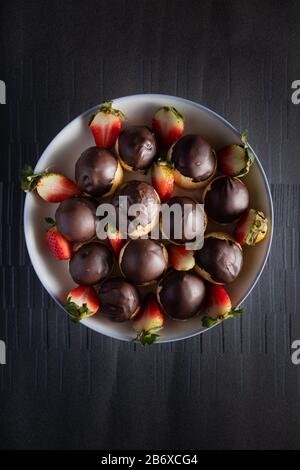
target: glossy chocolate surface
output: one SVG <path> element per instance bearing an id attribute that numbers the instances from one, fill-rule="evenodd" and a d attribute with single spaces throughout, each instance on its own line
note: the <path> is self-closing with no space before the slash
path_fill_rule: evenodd
<path id="1" fill-rule="evenodd" d="M 117 208 L 117 225 L 119 225 L 121 215 L 130 222 L 132 222 L 130 233 L 133 231 L 136 226 L 140 225 L 146 227 L 158 214 L 160 207 L 160 201 L 156 192 L 152 186 L 146 182 L 142 181 L 132 180 L 123 185 L 117 192 L 112 199 L 112 204 Z M 128 209 L 134 204 L 138 204 L 141 206 L 138 208 L 139 216 L 139 222 L 133 222 L 137 215 L 128 215 Z M 125 206 L 120 196 L 127 196 L 127 212 Z"/>
<path id="2" fill-rule="evenodd" d="M 92 198 L 80 196 L 65 200 L 66 201 L 61 202 L 55 214 L 55 218 L 58 231 L 70 241 L 79 242 L 87 241 L 96 236 L 96 211 L 98 203 Z"/>
<path id="3" fill-rule="evenodd" d="M 235 280 L 241 270 L 243 263 L 243 253 L 239 246 L 234 242 L 230 240 L 225 240 L 211 237 L 207 237 L 204 242 L 203 248 L 195 253 L 196 264 L 210 274 L 210 275 L 214 281 L 222 283 L 229 283 Z"/>
<path id="4" fill-rule="evenodd" d="M 181 244 L 188 242 L 192 242 L 195 238 L 195 234 L 199 235 L 200 231 L 204 232 L 205 225 L 204 212 L 200 208 L 196 209 L 197 206 L 194 200 L 185 196 L 172 197 L 166 204 L 170 209 L 170 218 L 167 217 L 167 211 L 165 205 L 162 211 L 162 230 L 165 236 L 176 243 Z M 178 219 L 176 215 L 178 208 Z"/>
<path id="5" fill-rule="evenodd" d="M 106 149 L 95 146 L 89 148 L 84 151 L 76 162 L 75 171 L 75 177 L 78 187 L 84 192 L 96 197 L 99 197 L 110 191 L 113 184 L 118 165 L 117 159 L 112 152 Z"/>
<path id="6" fill-rule="evenodd" d="M 213 220 L 219 223 L 231 223 L 238 219 L 249 206 L 249 193 L 247 188 L 241 181 L 236 178 L 226 177 L 227 176 L 218 178 L 211 183 L 211 189 L 206 192 L 205 199 L 205 210 L 208 216 Z"/>
<path id="7" fill-rule="evenodd" d="M 99 288 L 100 306 L 101 304 L 100 311 L 102 315 L 103 315 L 112 321 L 121 322 L 129 320 L 136 312 L 140 304 L 139 295 L 135 286 L 121 278 L 113 278 L 104 281 Z"/>
<path id="8" fill-rule="evenodd" d="M 190 178 L 195 182 L 200 182 L 209 178 L 214 172 L 216 165 L 216 157 L 210 144 L 204 140 L 201 136 L 193 134 L 187 135 L 180 138 L 173 147 L 171 161 L 175 164 L 175 168 L 183 175 Z"/>
<path id="9" fill-rule="evenodd" d="M 146 126 L 131 126 L 122 131 L 118 139 L 118 149 L 120 157 L 124 162 L 135 170 L 143 170 L 150 166 L 156 154 L 157 148 L 156 140 L 153 132 Z"/>
<path id="10" fill-rule="evenodd" d="M 120 258 L 120 267 L 123 274 L 128 280 L 138 285 L 144 284 L 155 280 L 163 274 L 167 267 L 167 261 L 164 256 L 163 250 L 161 244 L 153 240 L 147 239 L 137 239 L 135 240 L 131 240 L 125 247 L 121 257 Z"/>
<path id="11" fill-rule="evenodd" d="M 168 315 L 175 319 L 185 320 L 195 316 L 200 310 L 205 294 L 205 285 L 202 279 L 192 272 L 174 271 L 170 271 L 161 282 L 160 285 L 161 289 L 159 293 L 160 302 Z"/>
<path id="12" fill-rule="evenodd" d="M 99 282 L 110 274 L 114 263 L 114 257 L 110 248 L 103 243 L 91 242 L 80 247 L 73 255 L 70 261 L 69 266 L 70 274 L 75 282 L 80 285 L 93 285 Z"/>

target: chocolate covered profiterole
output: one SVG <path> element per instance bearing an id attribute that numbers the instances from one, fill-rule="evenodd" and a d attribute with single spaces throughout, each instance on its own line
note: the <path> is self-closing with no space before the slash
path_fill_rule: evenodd
<path id="1" fill-rule="evenodd" d="M 160 198 L 152 185 L 144 181 L 132 180 L 124 184 L 115 194 L 112 200 L 112 203 L 116 209 L 117 221 L 116 219 L 117 227 L 122 231 L 128 233 L 133 237 L 140 237 L 149 233 L 158 222 L 160 207 Z M 129 215 L 129 208 L 134 204 L 139 204 L 138 213 Z M 127 227 L 121 227 L 120 219 L 122 218 L 122 220 L 131 225 Z M 121 199 L 124 195 L 126 198 L 127 205 L 125 205 L 125 201 Z M 139 216 L 139 220 L 135 220 L 137 216 Z"/>
<path id="2" fill-rule="evenodd" d="M 124 322 L 134 317 L 138 311 L 140 306 L 140 301 L 138 292 L 134 285 L 121 278 L 113 278 L 104 281 L 100 286 L 99 290 L 100 304 L 100 311 L 102 315 L 114 322 Z"/>
<path id="3" fill-rule="evenodd" d="M 150 239 L 137 239 L 128 241 L 121 250 L 119 257 L 119 263 L 120 269 L 125 278 L 137 285 L 143 285 L 151 283 L 160 277 L 165 271 L 168 265 L 168 254 L 163 244 Z"/>
<path id="4" fill-rule="evenodd" d="M 131 126 L 122 131 L 117 140 L 115 148 L 122 165 L 126 170 L 133 171 L 144 171 L 150 166 L 156 155 L 157 147 L 155 136 L 153 132 L 146 126 Z"/>
<path id="5" fill-rule="evenodd" d="M 196 189 L 202 187 L 209 182 L 215 173 L 217 166 L 216 154 L 210 144 L 203 139 L 200 135 L 192 134 L 181 137 L 169 150 L 167 156 L 168 161 L 174 165 L 174 178 L 176 183 L 183 188 L 192 189 Z"/>
<path id="6" fill-rule="evenodd" d="M 234 222 L 240 218 L 242 214 L 246 211 L 249 205 L 249 193 L 247 188 L 242 181 L 235 177 L 220 176 L 214 179 L 203 192 L 203 201 L 205 206 L 205 210 L 208 216 L 211 220 L 220 224 L 228 224 Z"/>
<path id="7" fill-rule="evenodd" d="M 113 193 L 123 180 L 123 170 L 116 156 L 110 151 L 104 148 L 94 146 L 85 150 L 78 159 L 75 166 L 75 177 L 77 184 L 81 191 L 93 196 L 96 197 L 108 196 Z"/>
<path id="8" fill-rule="evenodd" d="M 159 283 L 157 291 L 157 298 L 165 313 L 174 319 L 179 320 L 186 320 L 198 314 L 205 296 L 205 285 L 202 279 L 194 273 L 190 271 L 175 271 L 173 270 L 168 272 L 164 278 Z"/>
<path id="9" fill-rule="evenodd" d="M 110 248 L 106 244 L 98 242 L 92 242 L 82 245 L 73 255 L 69 264 L 69 269 L 71 276 L 76 283 L 80 285 L 92 285 L 96 284 L 106 277 L 108 277 L 112 270 L 114 262 L 114 256 Z"/>
<path id="10" fill-rule="evenodd" d="M 96 233 L 96 211 L 98 203 L 95 199 L 88 197 L 80 196 L 62 201 L 55 213 L 55 219 L 58 231 L 68 240 L 74 242 L 82 242 L 87 241 L 95 237 Z"/>
<path id="11" fill-rule="evenodd" d="M 197 205 L 196 201 L 189 197 L 185 196 L 174 196 L 163 206 L 161 221 L 161 229 L 164 237 L 169 239 L 169 241 L 175 244 L 184 244 L 188 242 L 192 242 L 195 238 L 196 235 L 199 236 L 204 233 L 207 223 L 207 219 L 203 210 Z M 177 217 L 177 208 L 181 217 L 179 221 Z M 169 212 L 170 217 L 167 216 Z"/>
<path id="12" fill-rule="evenodd" d="M 195 270 L 205 279 L 213 283 L 220 284 L 226 284 L 234 281 L 240 272 L 243 264 L 243 252 L 241 247 L 231 236 L 226 233 L 217 232 L 213 232 L 206 235 L 202 249 L 195 252 Z"/>

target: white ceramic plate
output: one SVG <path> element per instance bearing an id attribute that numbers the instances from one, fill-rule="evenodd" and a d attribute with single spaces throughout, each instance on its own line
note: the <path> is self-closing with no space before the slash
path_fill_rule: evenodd
<path id="1" fill-rule="evenodd" d="M 196 103 L 180 98 L 166 95 L 152 94 L 143 94 L 114 99 L 114 106 L 125 113 L 130 123 L 150 125 L 152 116 L 156 109 L 162 106 L 174 106 L 185 116 L 185 133 L 199 133 L 218 150 L 222 146 L 232 143 L 239 143 L 239 132 L 224 119 L 210 110 Z M 66 293 L 75 286 L 68 272 L 68 262 L 55 260 L 48 251 L 44 241 L 45 227 L 44 217 L 53 217 L 58 204 L 48 204 L 41 200 L 37 194 L 30 193 L 26 195 L 24 211 L 24 225 L 26 242 L 30 258 L 34 268 L 41 282 L 51 296 L 60 304 L 65 301 Z M 255 247 L 247 247 L 244 251 L 244 263 L 242 271 L 237 280 L 229 286 L 229 290 L 234 306 L 241 304 L 252 290 L 259 278 L 265 265 L 269 253 L 272 236 L 273 206 L 269 186 L 262 167 L 256 155 L 256 160 L 249 173 L 243 180 L 248 186 L 250 193 L 250 206 L 264 211 L 270 222 L 268 234 L 266 238 Z M 95 144 L 87 123 L 91 114 L 99 107 L 95 106 L 70 122 L 53 140 L 48 146 L 40 158 L 34 171 L 39 172 L 50 166 L 74 180 L 74 173 L 75 163 L 83 150 Z M 187 338 L 205 331 L 201 324 L 201 319 L 196 317 L 184 322 L 169 320 L 161 334 L 160 342 L 167 342 Z M 129 322 L 119 324 L 109 321 L 98 314 L 90 318 L 83 320 L 83 324 L 96 331 L 111 337 L 123 340 L 131 340 L 134 336 Z M 193 194 L 200 200 L 200 192 Z"/>

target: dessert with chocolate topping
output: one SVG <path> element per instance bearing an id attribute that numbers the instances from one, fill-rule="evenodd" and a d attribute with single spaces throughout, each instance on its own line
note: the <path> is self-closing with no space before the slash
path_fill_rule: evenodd
<path id="1" fill-rule="evenodd" d="M 100 311 L 102 315 L 114 322 L 124 322 L 134 317 L 138 312 L 140 305 L 139 293 L 134 285 L 121 278 L 110 278 L 101 283 L 99 290 L 100 304 Z"/>
<path id="2" fill-rule="evenodd" d="M 93 146 L 85 150 L 78 159 L 75 166 L 75 177 L 77 184 L 81 191 L 95 197 L 99 197 L 108 196 L 113 193 L 123 180 L 123 170 L 116 156 L 109 150 L 101 147 Z"/>
<path id="3" fill-rule="evenodd" d="M 74 252 L 69 264 L 69 269 L 71 276 L 75 282 L 81 285 L 94 285 L 110 275 L 114 264 L 114 256 L 111 249 L 104 243 L 95 241 L 82 245 L 78 250 Z"/>
<path id="4" fill-rule="evenodd" d="M 169 149 L 167 158 L 174 166 L 174 176 L 175 180 L 178 185 L 188 189 L 195 189 L 200 188 L 207 184 L 214 175 L 216 170 L 217 164 L 216 153 L 209 143 L 204 140 L 200 135 L 190 134 L 182 137 Z"/>
<path id="5" fill-rule="evenodd" d="M 198 314 L 205 296 L 205 284 L 201 278 L 191 271 L 178 271 L 170 270 L 160 282 L 157 291 L 157 298 L 164 311 L 172 318 L 178 320 L 186 320 Z"/>
<path id="6" fill-rule="evenodd" d="M 233 177 L 222 176 L 214 179 L 204 191 L 203 198 L 206 213 L 211 220 L 221 224 L 229 224 L 238 220 L 247 209 L 249 205 L 249 193 L 247 187 L 240 179 Z"/>
<path id="7" fill-rule="evenodd" d="M 112 203 L 116 209 L 117 225 L 121 232 L 121 217 L 123 222 L 129 221 L 125 231 L 133 238 L 136 237 L 140 237 L 150 232 L 157 223 L 159 218 L 160 204 L 160 200 L 158 195 L 152 185 L 144 181 L 132 180 L 121 186 L 112 199 Z M 128 210 L 133 204 L 137 204 L 137 212 L 134 214 L 128 214 Z M 122 196 L 127 197 L 126 201 L 122 200 Z M 122 227 L 124 232 L 125 227 Z M 134 220 L 138 217 L 138 220 Z"/>
<path id="8" fill-rule="evenodd" d="M 146 126 L 142 126 L 131 126 L 121 132 L 118 138 L 115 146 L 117 155 L 118 155 L 122 165 L 127 171 L 144 171 L 149 167 L 155 158 L 157 150 L 157 146 L 154 133 Z"/>
<path id="9" fill-rule="evenodd" d="M 98 203 L 95 199 L 88 197 L 80 196 L 62 201 L 55 213 L 55 218 L 58 231 L 68 240 L 74 242 L 82 242 L 87 241 L 95 237 L 96 233 L 96 211 Z"/>
<path id="10" fill-rule="evenodd" d="M 149 284 L 158 279 L 165 271 L 168 265 L 168 254 L 163 244 L 150 239 L 137 239 L 128 241 L 121 250 L 119 258 L 119 263 L 120 269 L 125 278 L 137 285 L 144 285 Z"/>
<path id="11" fill-rule="evenodd" d="M 271 226 L 260 207 L 252 208 L 249 204 L 248 178 L 238 179 L 248 173 L 255 158 L 248 144 L 246 134 L 242 133 L 240 142 L 234 136 L 233 143 L 227 142 L 229 133 L 224 135 L 225 143 L 229 144 L 216 154 L 212 146 L 199 133 L 183 135 L 185 128 L 187 132 L 200 132 L 206 125 L 205 121 L 196 128 L 198 118 L 191 124 L 191 115 L 185 123 L 180 110 L 162 103 L 151 118 L 149 110 L 145 110 L 146 122 L 139 122 L 143 109 L 134 117 L 139 125 L 128 123 L 122 129 L 122 122 L 125 116 L 109 102 L 103 104 L 91 119 L 89 124 L 95 144 L 82 152 L 75 165 L 76 184 L 63 174 L 47 170 L 35 174 L 29 168 L 25 168 L 22 186 L 25 191 L 36 191 L 45 202 L 59 203 L 54 221 L 47 215 L 46 221 L 51 224 L 46 235 L 40 234 L 53 256 L 61 261 L 63 271 L 69 262 L 69 282 L 73 279 L 78 286 L 66 295 L 65 309 L 78 321 L 100 312 L 93 324 L 103 321 L 109 335 L 106 319 L 121 323 L 129 320 L 138 340 L 145 345 L 157 340 L 164 326 L 168 333 L 161 339 L 169 341 L 177 327 L 166 319 L 166 315 L 175 320 L 187 320 L 199 315 L 185 331 L 197 332 L 197 327 L 208 327 L 241 312 L 232 303 L 225 285 L 235 281 L 243 269 L 243 247 L 246 255 L 271 232 Z M 239 288 L 245 289 L 247 273 L 243 272 L 240 281 L 233 285 L 234 301 L 239 298 Z M 207 227 L 207 219 L 224 226 L 224 232 L 214 232 L 204 235 Z M 260 201 L 260 184 L 255 195 L 250 185 L 252 204 Z M 214 135 L 213 141 L 223 144 L 217 128 L 208 134 Z M 128 339 L 128 326 L 118 325 L 117 329 Z M 184 110 L 189 108 L 179 100 L 177 105 Z M 89 133 L 87 120 L 83 118 L 82 123 Z M 152 129 L 146 126 L 152 121 Z M 125 183 L 121 185 L 124 175 Z"/>
<path id="12" fill-rule="evenodd" d="M 213 232 L 206 235 L 202 249 L 195 252 L 195 259 L 196 263 L 195 270 L 205 279 L 213 283 L 220 284 L 226 284 L 234 281 L 241 271 L 243 263 L 243 252 L 241 246 L 231 236 L 226 233 L 218 232 Z"/>
<path id="13" fill-rule="evenodd" d="M 207 222 L 206 216 L 203 210 L 199 207 L 194 199 L 186 196 L 177 196 L 171 198 L 164 206 L 162 210 L 161 229 L 164 236 L 168 238 L 170 242 L 177 244 L 183 244 L 194 241 L 196 236 L 200 236 L 200 233 L 204 234 Z M 179 224 L 176 214 L 179 214 L 181 223 Z"/>

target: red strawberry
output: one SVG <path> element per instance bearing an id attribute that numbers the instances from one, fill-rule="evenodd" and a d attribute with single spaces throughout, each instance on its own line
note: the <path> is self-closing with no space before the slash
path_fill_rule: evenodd
<path id="1" fill-rule="evenodd" d="M 100 147 L 109 148 L 113 147 L 120 133 L 121 129 L 122 122 L 125 118 L 124 114 L 120 110 L 112 108 L 112 102 L 104 102 L 101 106 L 92 117 L 89 124 L 91 130 L 94 136 L 96 145 Z"/>
<path id="2" fill-rule="evenodd" d="M 254 156 L 250 149 L 249 150 L 247 131 L 244 131 L 241 135 L 242 144 L 232 144 L 227 146 L 222 149 L 217 153 L 218 163 L 218 169 L 223 173 L 230 176 L 241 177 L 247 174 L 254 160 Z"/>
<path id="3" fill-rule="evenodd" d="M 181 271 L 185 271 L 189 270 L 193 268 L 195 264 L 194 251 L 185 249 L 185 247 L 177 245 L 171 245 L 171 243 L 168 247 L 169 263 L 174 269 Z"/>
<path id="4" fill-rule="evenodd" d="M 165 320 L 163 312 L 154 294 L 150 292 L 147 296 L 143 302 L 141 308 L 136 316 L 133 318 L 132 323 L 133 329 L 138 333 L 136 338 L 144 345 L 149 344 L 149 345 L 156 341 L 159 336 L 157 332 L 163 328 Z"/>
<path id="5" fill-rule="evenodd" d="M 152 127 L 156 135 L 157 139 L 159 143 L 162 148 L 167 149 L 182 136 L 184 129 L 184 119 L 182 115 L 173 107 L 169 107 L 165 106 L 157 110 L 152 119 Z"/>
<path id="6" fill-rule="evenodd" d="M 99 310 L 100 304 L 98 296 L 94 288 L 90 286 L 78 286 L 70 292 L 67 297 L 67 301 L 65 305 L 65 308 L 69 314 L 73 317 L 74 321 L 79 321 L 85 318 L 89 317 L 93 315 Z"/>
<path id="7" fill-rule="evenodd" d="M 171 197 L 174 187 L 174 176 L 172 167 L 165 161 L 159 160 L 153 164 L 151 176 L 153 185 L 160 197 L 161 202 L 165 202 Z"/>
<path id="8" fill-rule="evenodd" d="M 242 245 L 254 245 L 261 241 L 265 236 L 267 232 L 268 226 L 268 220 L 264 215 L 262 211 L 258 211 L 254 209 L 249 209 L 240 219 L 237 224 L 234 234 L 235 239 Z"/>
<path id="9" fill-rule="evenodd" d="M 113 250 L 116 255 L 118 255 L 122 246 L 124 245 L 125 240 L 122 236 L 121 232 L 116 228 L 110 224 L 109 224 L 107 228 L 107 236 Z"/>
<path id="10" fill-rule="evenodd" d="M 45 236 L 45 240 L 51 252 L 54 257 L 60 260 L 67 260 L 71 258 L 73 252 L 72 245 L 69 241 L 65 239 L 63 235 L 58 231 L 54 221 L 49 218 L 45 220 L 51 225 Z"/>
<path id="11" fill-rule="evenodd" d="M 203 308 L 205 315 L 202 319 L 202 325 L 208 328 L 221 321 L 239 314 L 243 312 L 243 308 L 232 308 L 231 300 L 227 292 L 223 286 L 215 284 L 209 284 L 206 288 L 206 297 Z"/>
<path id="12" fill-rule="evenodd" d="M 52 202 L 54 203 L 61 202 L 74 196 L 81 194 L 80 190 L 74 182 L 62 174 L 56 173 L 48 173 L 47 170 L 41 173 L 34 174 L 31 166 L 25 166 L 22 175 L 22 189 L 27 193 L 36 189 L 41 198 L 48 202 Z"/>

